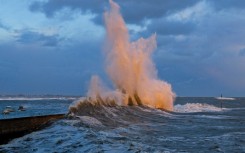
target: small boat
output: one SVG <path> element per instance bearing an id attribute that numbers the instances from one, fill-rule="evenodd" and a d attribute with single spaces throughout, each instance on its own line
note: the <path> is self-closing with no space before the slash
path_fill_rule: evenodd
<path id="1" fill-rule="evenodd" d="M 4 110 L 3 110 L 2 114 L 4 114 L 5 115 L 10 113 L 10 111 L 6 109 Z"/>
<path id="2" fill-rule="evenodd" d="M 11 112 L 15 112 L 15 110 L 10 106 L 6 106 L 5 110 L 7 110 Z"/>
<path id="3" fill-rule="evenodd" d="M 23 106 L 19 106 L 18 110 L 21 111 L 25 111 L 26 110 Z"/>
<path id="4" fill-rule="evenodd" d="M 9 114 L 11 112 L 15 112 L 15 110 L 10 106 L 6 106 L 2 113 L 3 114 Z"/>

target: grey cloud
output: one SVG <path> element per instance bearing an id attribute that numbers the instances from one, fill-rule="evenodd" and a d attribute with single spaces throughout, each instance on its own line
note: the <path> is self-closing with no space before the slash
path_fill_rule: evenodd
<path id="1" fill-rule="evenodd" d="M 116 2 L 120 5 L 122 13 L 127 23 L 140 23 L 147 19 L 157 18 L 168 14 L 191 6 L 197 3 L 197 0 L 182 0 L 181 3 L 179 1 L 167 0 L 156 0 L 152 1 L 146 0 L 117 0 Z M 102 23 L 102 15 L 105 9 L 108 8 L 108 0 L 73 0 L 69 1 L 65 0 L 50 0 L 46 2 L 35 2 L 30 5 L 30 10 L 34 12 L 38 11 L 39 12 L 43 12 L 48 17 L 54 17 L 55 13 L 65 8 L 69 8 L 73 10 L 79 10 L 83 13 L 87 13 L 89 12 L 95 15 L 94 22 L 100 24 Z"/>
<path id="2" fill-rule="evenodd" d="M 46 16 L 49 17 L 53 17 L 55 13 L 59 11 L 64 8 L 77 9 L 82 11 L 82 13 L 85 13 L 90 11 L 96 14 L 103 11 L 103 4 L 105 4 L 105 1 L 99 0 L 94 0 L 90 1 L 86 0 L 73 0 L 69 1 L 65 0 L 50 0 L 46 2 L 35 2 L 30 5 L 30 10 L 34 12 L 37 11 L 45 13 Z"/>
<path id="3" fill-rule="evenodd" d="M 152 19 L 162 17 L 174 12 L 191 6 L 197 3 L 199 1 L 193 0 L 183 0 L 181 3 L 177 1 L 169 0 L 156 0 L 152 1 L 146 0 L 133 0 L 135 1 L 130 0 L 124 1 L 126 0 L 119 0 L 121 1 L 117 1 L 121 7 L 122 14 L 124 15 L 126 21 L 130 23 L 138 23 L 145 20 L 146 19 Z"/>
<path id="4" fill-rule="evenodd" d="M 237 51 L 232 48 L 237 48 L 237 46 L 243 46 L 245 42 L 244 37 L 245 31 L 243 30 L 245 25 L 245 21 L 242 14 L 245 12 L 241 10 L 235 10 L 231 11 L 227 11 L 222 13 L 214 11 L 212 12 L 212 16 L 208 15 L 206 16 L 202 16 L 197 23 L 192 23 L 191 22 L 189 26 L 188 23 L 184 23 L 187 27 L 190 26 L 190 33 L 183 34 L 183 39 L 179 40 L 172 36 L 162 35 L 158 36 L 159 38 L 159 46 L 168 51 L 172 53 L 176 56 L 185 55 L 193 57 L 198 60 L 211 60 L 208 58 L 223 58 L 220 56 L 236 56 Z M 185 26 L 179 26 L 180 30 L 182 27 L 185 28 Z M 175 30 L 177 31 L 179 30 L 176 26 Z M 242 51 L 240 51 L 240 55 L 242 55 Z M 156 26 L 158 24 L 153 24 Z"/>
<path id="5" fill-rule="evenodd" d="M 244 6 L 245 1 L 231 0 L 222 0 L 216 1 L 206 0 L 209 7 L 210 3 L 214 9 L 210 9 L 212 12 L 202 16 L 196 21 L 190 22 L 170 21 L 166 20 L 166 16 L 192 6 L 200 1 L 184 1 L 182 2 L 170 0 L 156 0 L 152 1 L 148 0 L 118 0 L 123 15 L 127 23 L 132 23 L 142 25 L 146 19 L 151 19 L 151 22 L 143 33 L 136 33 L 137 37 L 144 36 L 148 36 L 156 31 L 157 35 L 158 50 L 153 55 L 161 79 L 164 79 L 170 82 L 177 93 L 183 93 L 187 95 L 202 95 L 206 93 L 208 97 L 218 91 L 225 90 L 234 95 L 234 91 L 228 89 L 227 82 L 234 85 L 228 88 L 238 89 L 242 89 L 238 95 L 242 95 L 241 91 L 244 91 L 244 84 L 240 83 L 244 75 L 244 65 L 234 64 L 238 60 L 237 55 L 237 50 L 233 51 L 234 48 L 244 45 L 244 30 L 245 22 L 242 9 Z M 82 0 L 67 1 L 49 0 L 50 1 L 40 3 L 35 2 L 29 7 L 33 11 L 40 11 L 46 14 L 47 17 L 54 17 L 56 12 L 58 12 L 64 8 L 69 8 L 73 10 L 78 10 L 82 13 L 91 13 L 95 15 L 93 21 L 98 24 L 102 24 L 102 14 L 108 5 L 108 1 L 101 1 L 92 0 L 88 1 Z M 215 72 L 220 71 L 220 76 L 218 77 L 208 71 L 215 67 Z M 245 56 L 245 51 L 243 48 L 239 53 L 240 56 Z M 231 74 L 240 74 L 241 78 L 237 79 Z M 183 39 L 177 39 L 178 35 L 183 35 Z M 193 80 L 188 86 L 188 80 Z M 88 53 L 90 58 L 93 55 Z M 235 66 L 238 70 L 234 70 Z M 168 68 L 168 71 L 163 70 Z"/>
<path id="6" fill-rule="evenodd" d="M 146 19 L 150 19 L 159 18 L 175 12 L 190 7 L 203 0 L 183 0 L 180 2 L 176 0 L 156 0 L 152 1 L 146 0 L 114 0 L 119 4 L 121 8 L 122 13 L 127 23 L 140 23 Z M 49 0 L 46 2 L 42 2 L 38 1 L 34 2 L 30 5 L 29 9 L 34 12 L 42 12 L 48 17 L 53 17 L 56 13 L 65 8 L 69 8 L 73 10 L 78 10 L 82 13 L 87 13 L 89 12 L 94 14 L 95 16 L 93 20 L 95 23 L 100 24 L 102 23 L 102 15 L 105 9 L 108 8 L 108 0 L 69 0 L 71 1 L 63 0 Z M 220 1 L 207 0 L 209 4 L 212 4 L 214 8 L 220 10 L 234 8 L 242 9 L 245 8 L 245 0 L 218 0 Z"/>
<path id="7" fill-rule="evenodd" d="M 37 42 L 42 44 L 40 45 L 46 46 L 50 46 L 50 47 L 58 45 L 58 44 L 60 40 L 58 37 L 58 35 L 54 35 L 48 36 L 40 33 L 29 31 L 23 31 L 19 33 L 21 34 L 17 36 L 17 41 L 21 43 L 26 44 L 36 43 Z"/>
<path id="8" fill-rule="evenodd" d="M 195 27 L 194 31 L 189 35 L 185 35 L 182 40 L 176 40 L 174 36 L 162 35 L 158 35 L 158 42 L 159 46 L 157 54 L 158 60 L 156 65 L 166 65 L 173 68 L 173 72 L 169 71 L 165 74 L 161 69 L 158 73 L 168 77 L 168 73 L 179 75 L 192 74 L 188 77 L 198 78 L 203 77 L 208 79 L 205 81 L 195 81 L 199 88 L 204 85 L 203 89 L 208 89 L 204 84 L 209 84 L 213 81 L 217 89 L 223 87 L 228 92 L 233 93 L 235 92 L 229 89 L 235 89 L 239 91 L 237 95 L 242 94 L 242 89 L 244 92 L 244 62 L 241 57 L 237 57 L 237 52 L 236 48 L 240 46 L 244 46 L 245 40 L 244 42 L 245 30 L 244 32 L 245 21 L 243 15 L 244 11 L 239 9 L 237 10 L 228 10 L 224 12 L 217 12 L 216 10 L 212 12 L 212 16 L 206 16 L 202 17 L 199 23 Z M 173 86 L 177 88 L 181 93 L 181 86 L 175 83 L 179 81 L 174 79 L 174 75 L 166 79 L 173 82 Z M 245 50 L 243 47 L 238 54 L 240 56 L 245 56 Z M 191 87 L 195 87 L 195 83 L 191 83 Z M 178 66 L 182 64 L 184 67 Z M 191 69 L 191 72 L 187 71 Z M 209 95 L 213 92 L 212 90 Z"/>
<path id="9" fill-rule="evenodd" d="M 147 31 L 151 33 L 156 32 L 157 34 L 164 35 L 186 35 L 191 33 L 195 28 L 195 24 L 190 22 L 186 22 L 172 21 L 168 21 L 164 19 L 161 19 L 157 20 L 153 20 L 151 24 L 148 27 Z"/>

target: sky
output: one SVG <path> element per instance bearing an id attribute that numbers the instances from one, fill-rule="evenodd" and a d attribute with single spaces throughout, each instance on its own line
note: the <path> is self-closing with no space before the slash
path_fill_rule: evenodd
<path id="1" fill-rule="evenodd" d="M 33 95 L 48 94 L 71 95 L 86 95 L 91 75 L 100 75 L 106 83 L 111 84 L 105 71 L 103 50 L 105 37 L 105 30 L 103 18 L 103 13 L 109 8 L 108 0 L 0 0 L 0 94 L 22 94 Z M 131 41 L 142 37 L 146 38 L 155 32 L 157 36 L 157 48 L 153 54 L 152 58 L 158 71 L 159 78 L 170 83 L 177 96 L 220 96 L 221 92 L 225 96 L 245 96 L 245 0 L 180 0 L 156 0 L 152 1 L 146 0 L 114 0 L 120 5 L 122 14 L 129 30 Z"/>

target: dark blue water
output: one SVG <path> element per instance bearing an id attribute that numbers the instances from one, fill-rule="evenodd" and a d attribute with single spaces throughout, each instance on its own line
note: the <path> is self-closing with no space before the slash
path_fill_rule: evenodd
<path id="1" fill-rule="evenodd" d="M 98 105 L 80 104 L 70 117 L 56 122 L 52 125 L 44 129 L 14 140 L 8 144 L 0 146 L 0 152 L 79 152 L 169 152 L 173 153 L 178 152 L 228 152 L 245 152 L 245 98 L 235 98 L 235 100 L 223 100 L 221 109 L 221 101 L 214 98 L 199 98 L 181 97 L 176 99 L 174 112 L 170 113 L 155 109 L 145 107 L 131 106 L 108 106 Z M 39 109 L 43 108 L 52 110 L 58 108 L 67 113 L 70 101 L 50 102 L 45 101 L 33 102 L 29 105 L 39 104 Z M 42 103 L 47 105 L 42 107 Z M 29 107 L 30 112 L 32 107 Z"/>
<path id="2" fill-rule="evenodd" d="M 36 100 L 32 98 L 25 98 L 25 100 L 0 100 L 0 110 L 1 114 L 0 115 L 0 119 L 16 118 L 23 117 L 36 116 L 54 114 L 58 114 L 67 113 L 69 106 L 74 100 L 75 99 L 49 99 L 41 98 L 37 100 Z M 6 106 L 11 106 L 11 108 L 15 111 L 10 113 L 5 115 L 2 113 L 6 108 Z M 18 110 L 19 106 L 23 106 L 25 110 L 26 111 L 20 111 Z"/>

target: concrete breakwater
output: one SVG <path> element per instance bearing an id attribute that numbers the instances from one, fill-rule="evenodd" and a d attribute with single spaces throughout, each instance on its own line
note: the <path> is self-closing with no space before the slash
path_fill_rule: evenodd
<path id="1" fill-rule="evenodd" d="M 65 114 L 56 114 L 54 115 L 37 116 L 27 117 L 18 118 L 4 119 L 0 120 L 0 144 L 2 144 L 6 143 L 12 139 L 17 137 L 22 136 L 26 134 L 42 128 L 48 125 L 48 123 L 50 123 L 55 120 L 61 119 L 65 117 Z"/>

